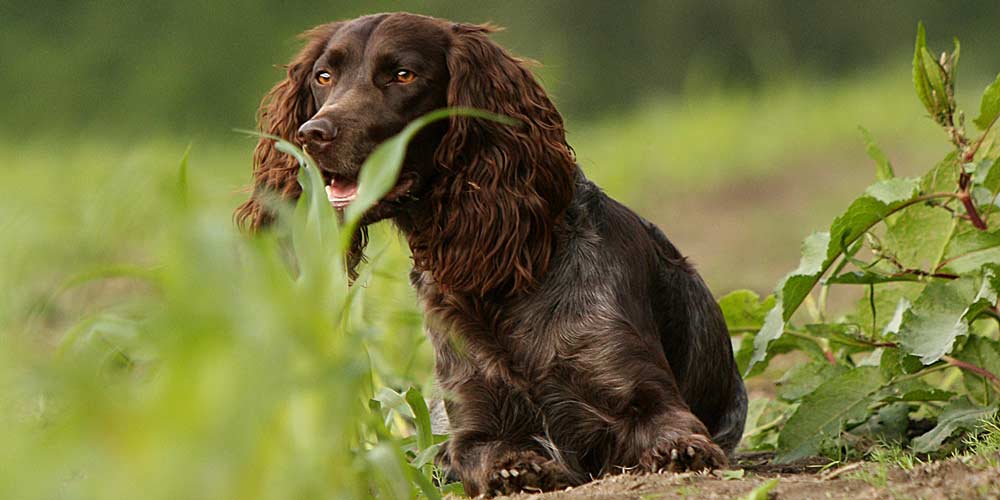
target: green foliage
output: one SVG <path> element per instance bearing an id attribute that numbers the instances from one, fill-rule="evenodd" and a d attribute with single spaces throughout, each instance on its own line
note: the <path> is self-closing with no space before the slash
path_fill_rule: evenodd
<path id="1" fill-rule="evenodd" d="M 156 199 L 155 225 L 133 233 L 156 251 L 151 265 L 116 264 L 118 256 L 68 278 L 23 313 L 5 302 L 4 309 L 21 317 L 3 316 L 5 348 L 0 354 L 0 442 L 0 498 L 128 498 L 141 489 L 143 498 L 439 498 L 462 485 L 445 486 L 433 462 L 444 437 L 432 435 L 430 414 L 422 393 L 398 362 L 392 373 L 364 353 L 394 354 L 363 313 L 373 267 L 365 268 L 357 284 L 349 285 L 344 268 L 345 251 L 363 210 L 349 210 L 339 219 L 327 200 L 321 175 L 312 160 L 288 142 L 277 139 L 279 149 L 298 158 L 303 192 L 295 206 L 278 206 L 279 228 L 251 239 L 239 237 L 227 218 L 206 220 L 207 209 L 197 195 L 187 151 L 176 173 L 151 187 L 132 175 L 116 174 L 131 190 Z M 472 110 L 451 109 L 429 114 L 383 144 L 362 166 L 358 199 L 369 207 L 393 186 L 407 141 L 424 125 L 456 114 L 509 121 Z M 66 300 L 86 286 L 87 312 L 75 318 L 65 313 Z M 408 345 L 405 333 L 418 331 L 419 319 L 396 322 L 394 344 Z M 93 303 L 94 289 L 126 287 L 103 304 Z M 15 248 L 4 247 L 7 258 L 24 259 Z M 385 385 L 401 379 L 403 393 Z M 55 349 L 38 349 L 38 342 L 50 343 Z"/>
<path id="2" fill-rule="evenodd" d="M 755 488 L 745 496 L 739 498 L 742 500 L 766 500 L 772 497 L 772 490 L 777 487 L 779 483 L 779 479 L 775 478 L 767 481 Z"/>
<path id="3" fill-rule="evenodd" d="M 1000 404 L 1000 343 L 997 339 L 1000 243 L 993 229 L 1000 223 L 994 208 L 1000 181 L 995 129 L 997 84 L 987 87 L 980 110 L 980 136 L 967 136 L 954 93 L 959 44 L 951 54 L 932 57 L 922 23 L 918 28 L 913 59 L 913 79 L 917 97 L 951 144 L 952 150 L 919 179 L 898 178 L 869 133 L 861 129 L 867 151 L 876 164 L 876 182 L 832 222 L 829 231 L 812 234 L 803 242 L 801 264 L 777 285 L 774 296 L 761 301 L 742 291 L 721 299 L 725 315 L 735 334 L 746 332 L 736 353 L 747 376 L 758 375 L 776 354 L 800 350 L 809 360 L 786 372 L 779 382 L 780 405 L 770 411 L 776 425 L 761 427 L 759 412 L 751 446 L 768 447 L 766 433 L 776 433 L 777 461 L 789 461 L 826 452 L 837 454 L 881 440 L 905 444 L 918 454 L 944 453 L 962 443 L 952 438 L 959 432 L 976 432 Z M 863 286 L 864 295 L 854 310 L 835 317 L 826 308 L 830 293 Z M 909 440 L 916 419 L 931 418 L 937 425 Z M 761 305 L 773 301 L 774 307 L 766 313 Z M 799 311 L 808 302 L 809 311 Z"/>

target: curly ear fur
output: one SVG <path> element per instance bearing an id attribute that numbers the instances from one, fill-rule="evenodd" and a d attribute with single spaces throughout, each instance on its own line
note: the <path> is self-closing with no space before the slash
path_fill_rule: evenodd
<path id="1" fill-rule="evenodd" d="M 453 41 L 447 61 L 450 78 L 447 105 L 477 108 L 514 118 L 522 123 L 513 126 L 480 119 L 454 116 L 434 158 L 445 174 L 429 195 L 430 222 L 410 237 L 416 269 L 430 271 L 436 282 L 447 290 L 482 295 L 489 293 L 511 294 L 532 287 L 547 269 L 554 247 L 553 228 L 573 197 L 576 166 L 573 151 L 566 142 L 562 117 L 521 59 L 517 59 L 487 37 L 496 29 L 487 25 L 452 25 Z"/>
<path id="2" fill-rule="evenodd" d="M 262 100 L 257 115 L 259 129 L 265 133 L 297 143 L 297 129 L 316 112 L 308 83 L 314 62 L 320 55 L 326 43 L 336 30 L 339 24 L 331 23 L 315 27 L 299 36 L 308 42 L 287 67 L 287 77 L 271 89 Z M 272 221 L 273 215 L 266 206 L 268 197 L 287 199 L 296 199 L 302 191 L 297 181 L 298 163 L 293 157 L 277 150 L 272 139 L 260 138 L 253 155 L 253 190 L 250 199 L 235 210 L 234 219 L 240 228 L 249 232 L 255 232 Z"/>

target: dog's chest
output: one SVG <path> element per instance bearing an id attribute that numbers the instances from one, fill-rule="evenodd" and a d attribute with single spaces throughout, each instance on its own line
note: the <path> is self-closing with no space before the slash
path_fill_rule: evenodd
<path id="1" fill-rule="evenodd" d="M 413 282 L 424 309 L 427 331 L 434 345 L 439 377 L 444 385 L 448 385 L 448 379 L 489 378 L 519 386 L 532 387 L 583 369 L 595 357 L 587 354 L 607 347 L 609 338 L 606 334 L 620 316 L 613 306 L 609 291 L 602 285 L 579 286 L 567 280 L 560 281 L 561 287 L 544 286 L 532 294 L 498 304 L 480 300 L 451 297 L 443 293 L 426 273 L 413 276 Z"/>

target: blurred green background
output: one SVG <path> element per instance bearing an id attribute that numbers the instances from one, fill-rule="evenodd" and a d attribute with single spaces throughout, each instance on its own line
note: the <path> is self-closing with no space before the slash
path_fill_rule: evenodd
<path id="1" fill-rule="evenodd" d="M 971 111 L 998 68 L 1000 3 L 991 1 L 636 1 L 564 0 L 489 2 L 406 1 L 392 2 L 85 2 L 9 0 L 0 4 L 0 92 L 7 97 L 0 115 L 0 440 L 0 498 L 126 498 L 141 484 L 149 498 L 316 498 L 343 467 L 366 474 L 370 464 L 345 455 L 329 463 L 330 449 L 379 450 L 368 431 L 331 437 L 324 430 L 365 420 L 344 408 L 379 387 L 429 389 L 431 360 L 414 297 L 405 279 L 408 252 L 387 226 L 374 231 L 372 271 L 361 302 L 350 310 L 352 331 L 362 334 L 366 357 L 351 357 L 355 343 L 324 344 L 331 320 L 322 316 L 324 301 L 287 287 L 287 275 L 261 273 L 262 249 L 242 250 L 231 224 L 231 210 L 245 198 L 254 140 L 231 131 L 253 127 L 257 104 L 298 48 L 296 34 L 317 23 L 379 11 L 407 10 L 468 22 L 493 22 L 507 28 L 495 38 L 513 52 L 542 62 L 537 72 L 568 121 L 569 138 L 585 171 L 607 191 L 659 225 L 696 264 L 717 297 L 739 287 L 766 293 L 798 262 L 800 240 L 823 227 L 875 178 L 857 127 L 868 127 L 902 176 L 924 171 L 949 149 L 912 92 L 909 65 L 917 20 L 925 20 L 932 48 L 949 51 L 953 34 L 963 41 L 958 103 Z M 189 146 L 188 181 L 190 210 L 176 204 L 178 164 Z"/>
<path id="2" fill-rule="evenodd" d="M 906 173 L 910 162 L 933 149 L 936 133 L 909 92 L 908 56 L 917 20 L 929 22 L 931 46 L 948 49 L 953 34 L 965 43 L 962 83 L 975 90 L 989 81 L 989 64 L 1000 48 L 995 26 L 1000 4 L 987 1 L 798 2 L 793 0 L 739 1 L 569 1 L 453 2 L 441 0 L 385 2 L 72 2 L 12 0 L 0 5 L 0 90 L 9 97 L 0 116 L 0 148 L 10 157 L 6 163 L 44 169 L 84 168 L 87 151 L 102 151 L 106 162 L 145 154 L 158 159 L 175 159 L 188 143 L 193 144 L 192 163 L 204 182 L 220 182 L 220 205 L 238 203 L 237 191 L 247 180 L 252 142 L 231 130 L 252 127 L 258 99 L 283 75 L 280 67 L 298 50 L 297 33 L 317 23 L 380 11 L 407 10 L 468 22 L 493 22 L 507 28 L 495 38 L 515 53 L 541 61 L 538 73 L 568 121 L 570 138 L 586 171 L 610 191 L 661 225 L 693 257 L 718 293 L 740 286 L 766 290 L 795 259 L 798 240 L 868 182 L 856 126 L 867 126 Z"/>

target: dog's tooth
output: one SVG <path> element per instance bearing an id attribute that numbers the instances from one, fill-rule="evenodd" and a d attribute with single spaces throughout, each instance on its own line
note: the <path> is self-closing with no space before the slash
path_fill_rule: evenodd
<path id="1" fill-rule="evenodd" d="M 671 460 L 677 460 L 678 458 L 678 453 L 677 449 L 672 449 L 670 453 L 670 456 Z"/>
<path id="2" fill-rule="evenodd" d="M 531 463 L 531 466 L 533 470 L 537 473 L 541 472 L 542 469 L 541 468 L 537 463 Z"/>
<path id="3" fill-rule="evenodd" d="M 510 473 L 505 469 L 501 469 L 500 471 L 500 475 L 504 478 L 508 478 L 510 477 Z"/>
<path id="4" fill-rule="evenodd" d="M 509 472 L 512 477 L 518 477 L 520 473 L 519 473 L 517 469 L 510 469 Z"/>
<path id="5" fill-rule="evenodd" d="M 686 451 L 689 457 L 694 457 L 695 455 L 695 451 L 693 447 L 692 446 L 688 446 Z"/>

